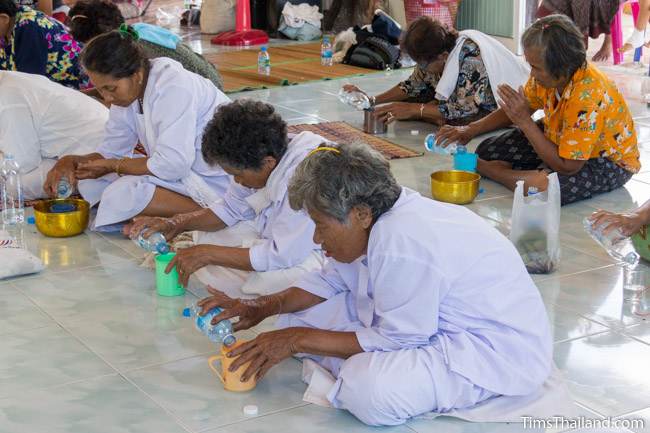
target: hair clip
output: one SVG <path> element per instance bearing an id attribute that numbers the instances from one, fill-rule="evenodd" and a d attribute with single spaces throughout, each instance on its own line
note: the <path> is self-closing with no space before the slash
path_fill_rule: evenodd
<path id="1" fill-rule="evenodd" d="M 123 39 L 130 36 L 135 41 L 139 40 L 139 35 L 135 29 L 125 23 L 123 23 L 119 25 L 118 31 L 120 35 Z"/>
<path id="2" fill-rule="evenodd" d="M 334 153 L 339 154 L 341 153 L 339 149 L 333 147 L 321 146 L 323 147 L 319 147 L 311 151 L 308 155 L 309 156 L 311 156 L 316 153 L 323 151 L 331 152 Z"/>
<path id="3" fill-rule="evenodd" d="M 75 21 L 77 19 L 82 19 L 80 18 L 87 19 L 88 19 L 88 17 L 84 15 L 76 15 L 72 17 L 71 16 L 71 21 Z"/>

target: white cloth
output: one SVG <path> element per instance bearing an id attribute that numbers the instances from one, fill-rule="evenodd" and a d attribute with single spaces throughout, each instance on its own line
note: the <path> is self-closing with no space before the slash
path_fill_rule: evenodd
<path id="1" fill-rule="evenodd" d="M 539 419 L 550 419 L 556 416 L 562 416 L 569 419 L 579 416 L 578 408 L 572 398 L 562 374 L 554 365 L 550 376 L 538 390 L 528 396 L 518 397 L 501 396 L 488 399 L 472 407 L 461 409 L 453 409 L 445 413 L 430 412 L 416 417 L 420 419 L 434 419 L 441 416 L 449 416 L 472 422 L 495 422 L 522 423 L 524 417 L 531 417 Z M 303 396 L 304 401 L 324 407 L 334 408 L 327 395 L 335 388 L 337 379 L 331 373 L 316 362 L 310 359 L 304 359 L 303 364 L 302 380 L 309 385 Z M 404 368 L 397 364 L 397 368 Z"/>
<path id="2" fill-rule="evenodd" d="M 433 411 L 442 412 L 470 407 L 496 395 L 519 397 L 534 394 L 550 375 L 552 360 L 552 342 L 548 318 L 542 301 L 516 250 L 506 238 L 479 217 L 463 207 L 436 202 L 405 188 L 391 210 L 381 216 L 371 230 L 367 254 L 349 264 L 328 260 L 322 271 L 308 274 L 293 285 L 322 297 L 325 301 L 303 312 L 281 316 L 278 321 L 278 327 L 307 326 L 323 329 L 354 332 L 364 352 L 345 361 L 338 358 L 309 356 L 328 370 L 338 379 L 328 394 L 328 400 L 336 407 L 349 410 L 368 424 L 399 424 L 409 418 Z M 412 383 L 421 384 L 422 391 L 413 394 Z"/>
<path id="3" fill-rule="evenodd" d="M 313 6 L 306 3 L 302 3 L 297 5 L 287 2 L 284 6 L 282 12 L 283 19 L 287 26 L 295 28 L 301 28 L 306 22 L 314 26 L 319 29 L 321 28 L 321 21 L 324 15 L 320 13 L 318 6 Z"/>
<path id="4" fill-rule="evenodd" d="M 459 57 L 463 46 L 466 39 L 470 39 L 479 46 L 481 57 L 485 66 L 491 88 L 496 92 L 497 87 L 502 84 L 507 84 L 516 90 L 527 82 L 530 72 L 529 66 L 520 58 L 507 49 L 504 45 L 494 38 L 476 30 L 465 30 L 460 32 L 454 49 L 449 54 L 444 70 L 436 88 L 436 99 L 447 100 L 453 93 L 457 85 L 460 68 Z"/>
<path id="5" fill-rule="evenodd" d="M 145 148 L 148 156 L 147 167 L 153 175 L 141 176 L 125 176 L 118 179 L 116 175 L 112 174 L 99 179 L 80 182 L 79 188 L 84 198 L 92 204 L 101 201 L 95 222 L 95 228 L 127 220 L 143 211 L 151 200 L 157 186 L 188 196 L 204 207 L 224 195 L 231 178 L 218 166 L 209 166 L 204 160 L 201 153 L 201 144 L 204 128 L 211 119 L 219 105 L 230 102 L 229 98 L 214 86 L 209 80 L 183 69 L 180 63 L 167 58 L 150 59 L 151 68 L 144 96 L 144 114 L 140 114 L 138 101 L 127 107 L 112 106 L 106 129 L 106 139 L 97 151 L 107 158 L 133 157 L 134 146 L 139 141 Z"/>
<path id="6" fill-rule="evenodd" d="M 307 273 L 321 268 L 323 264 L 323 257 L 321 251 L 312 251 L 303 262 L 288 268 L 262 272 L 251 272 L 218 266 L 208 266 L 198 270 L 194 275 L 203 285 L 200 287 L 209 286 L 219 289 L 231 297 L 249 298 L 261 295 L 265 295 L 283 290 L 289 287 L 297 280 Z M 249 221 L 243 221 L 218 232 L 195 232 L 195 244 L 211 244 L 223 246 L 249 248 L 256 243 L 261 241 L 254 225 Z M 206 290 L 199 288 L 196 296 L 210 296 Z"/>
<path id="7" fill-rule="evenodd" d="M 104 128 L 109 116 L 109 110 L 96 100 L 78 91 L 57 84 L 42 76 L 10 71 L 0 71 L 0 152 L 14 155 L 19 165 L 25 188 L 25 198 L 29 200 L 44 197 L 41 181 L 58 158 L 66 155 L 91 153 L 97 149 L 104 137 Z"/>
<path id="8" fill-rule="evenodd" d="M 264 188 L 257 190 L 245 188 L 232 181 L 229 189 L 223 199 L 213 204 L 210 208 L 230 229 L 209 233 L 200 233 L 197 238 L 197 243 L 202 243 L 249 248 L 249 256 L 254 273 L 244 273 L 237 271 L 226 272 L 223 267 L 209 266 L 196 273 L 197 278 L 203 283 L 209 285 L 220 284 L 220 287 L 234 287 L 247 295 L 256 294 L 264 294 L 285 289 L 304 273 L 322 267 L 322 254 L 319 247 L 313 241 L 314 223 L 305 212 L 291 209 L 288 198 L 288 184 L 296 168 L 309 153 L 327 140 L 310 132 L 303 132 L 296 135 L 291 135 L 286 151 L 269 177 Z M 249 222 L 243 228 L 241 222 Z M 223 281 L 226 275 L 228 281 Z"/>

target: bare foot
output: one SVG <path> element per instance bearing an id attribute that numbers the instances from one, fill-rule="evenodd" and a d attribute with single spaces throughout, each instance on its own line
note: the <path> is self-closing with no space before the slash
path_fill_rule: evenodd
<path id="1" fill-rule="evenodd" d="M 611 36 L 607 35 L 604 40 L 602 45 L 598 52 L 593 56 L 592 60 L 595 62 L 602 62 L 606 61 L 610 58 L 612 47 L 612 43 Z"/>

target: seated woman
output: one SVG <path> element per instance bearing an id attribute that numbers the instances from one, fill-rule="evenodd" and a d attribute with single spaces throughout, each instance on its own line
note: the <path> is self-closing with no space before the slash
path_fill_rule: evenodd
<path id="1" fill-rule="evenodd" d="M 218 164 L 235 178 L 223 201 L 214 204 L 208 209 L 189 214 L 180 214 L 170 219 L 137 218 L 131 233 L 135 237 L 147 226 L 148 232 L 161 231 L 168 240 L 186 230 L 201 230 L 196 239 L 197 246 L 179 250 L 170 267 L 176 266 L 182 284 L 186 284 L 191 274 L 195 272 L 200 281 L 235 295 L 265 294 L 285 288 L 305 273 L 322 267 L 322 254 L 312 240 L 314 225 L 306 214 L 291 209 L 287 195 L 287 184 L 298 164 L 326 139 L 307 131 L 288 138 L 287 126 L 271 105 L 251 100 L 240 100 L 230 104 L 221 106 L 204 132 L 202 152 L 208 164 Z"/>
<path id="2" fill-rule="evenodd" d="M 525 64 L 494 38 L 477 31 L 470 30 L 459 33 L 428 17 L 420 17 L 411 24 L 403 37 L 402 50 L 418 63 L 410 78 L 385 92 L 369 98 L 374 105 L 379 105 L 376 109 L 377 116 L 389 123 L 396 120 L 422 120 L 440 125 L 448 123 L 466 123 L 475 118 L 482 117 L 498 108 L 493 92 L 494 87 L 504 82 L 517 87 L 525 82 L 529 72 Z M 360 90 L 354 86 L 347 85 L 346 90 Z"/>
<path id="3" fill-rule="evenodd" d="M 82 71 L 79 64 L 79 55 L 81 51 L 81 47 L 72 37 L 61 23 L 43 14 L 28 7 L 17 7 L 13 0 L 0 0 L 0 70 L 15 71 L 43 75 L 56 82 L 76 89 L 88 87 L 88 79 Z"/>
<path id="4" fill-rule="evenodd" d="M 161 27 L 143 23 L 138 23 L 132 25 L 139 35 L 138 44 L 149 59 L 161 57 L 168 57 L 181 63 L 185 69 L 200 75 L 208 79 L 221 90 L 222 86 L 221 77 L 213 65 L 180 41 L 180 37 Z M 68 15 L 71 21 L 70 26 L 70 32 L 77 41 L 85 43 L 100 34 L 117 29 L 126 22 L 119 8 L 113 2 L 106 0 L 83 0 L 76 3 L 71 9 Z"/>
<path id="5" fill-rule="evenodd" d="M 93 205 L 100 201 L 94 228 L 123 222 L 137 215 L 169 216 L 206 207 L 223 196 L 230 182 L 230 177 L 219 166 L 209 166 L 201 155 L 201 142 L 204 128 L 219 105 L 229 102 L 228 98 L 208 80 L 184 69 L 178 62 L 165 58 L 148 60 L 129 30 L 114 31 L 98 36 L 89 43 L 82 55 L 83 65 L 104 100 L 111 104 L 105 139 L 94 154 L 61 157 L 48 176 L 45 189 L 50 191 L 63 175 L 85 181 L 78 185 L 83 197 Z M 141 142 L 146 152 L 146 157 L 134 156 L 134 147 Z"/>
<path id="6" fill-rule="evenodd" d="M 12 154 L 20 166 L 24 198 L 28 200 L 43 198 L 51 193 L 46 193 L 43 189 L 46 174 L 55 164 L 58 159 L 66 155 L 93 152 L 103 141 L 105 125 L 108 119 L 108 109 L 98 102 L 82 93 L 55 83 L 42 76 L 17 72 L 0 71 L 0 153 Z"/>
<path id="7" fill-rule="evenodd" d="M 615 16 L 619 9 L 622 0 L 542 0 L 541 4 L 537 12 L 537 17 L 540 18 L 553 14 L 562 14 L 567 16 L 572 19 L 583 35 L 585 43 L 585 47 L 588 47 L 589 38 L 598 38 L 601 34 L 605 35 L 603 42 L 599 50 L 593 57 L 592 61 L 605 61 L 609 59 L 612 49 L 612 37 L 610 32 L 611 26 Z"/>
<path id="8" fill-rule="evenodd" d="M 562 205 L 585 199 L 623 186 L 640 168 L 637 139 L 631 114 L 622 96 L 612 82 L 593 65 L 586 62 L 586 53 L 582 36 L 571 20 L 562 15 L 552 15 L 539 20 L 526 30 L 522 38 L 526 58 L 531 66 L 531 76 L 525 88 L 518 91 L 508 86 L 501 86 L 498 91 L 502 108 L 488 116 L 465 127 L 444 127 L 438 135 L 440 144 L 445 145 L 452 142 L 466 143 L 477 135 L 512 125 L 516 126 L 505 133 L 485 140 L 477 148 L 479 173 L 514 190 L 517 180 L 525 180 L 526 187 L 535 186 L 541 191 L 547 189 L 547 172 L 557 172 L 560 181 Z M 532 120 L 531 113 L 544 109 L 543 129 Z"/>
<path id="9" fill-rule="evenodd" d="M 291 207 L 308 212 L 315 224 L 314 239 L 330 258 L 322 270 L 310 273 L 282 292 L 252 300 L 233 299 L 211 288 L 212 296 L 199 302 L 204 312 L 218 305 L 225 310 L 214 321 L 239 316 L 235 330 L 250 328 L 268 316 L 282 313 L 277 322 L 281 330 L 264 333 L 230 352 L 232 356 L 242 355 L 232 363 L 232 370 L 251 360 L 242 378 L 261 377 L 274 365 L 295 354 L 312 359 L 330 372 L 336 380 L 325 397 L 337 408 L 345 409 L 369 425 L 398 425 L 413 417 L 432 411 L 445 412 L 455 408 L 468 408 L 497 395 L 524 396 L 539 390 L 551 371 L 552 345 L 548 319 L 540 295 L 512 244 L 477 215 L 462 207 L 433 201 L 397 184 L 384 157 L 364 144 L 342 145 L 321 148 L 300 163 L 288 187 Z"/>

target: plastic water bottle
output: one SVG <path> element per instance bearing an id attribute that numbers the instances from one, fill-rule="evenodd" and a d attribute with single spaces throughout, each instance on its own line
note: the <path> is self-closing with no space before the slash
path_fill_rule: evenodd
<path id="1" fill-rule="evenodd" d="M 338 95 L 339 100 L 344 103 L 355 108 L 360 111 L 370 109 L 371 105 L 370 100 L 367 95 L 359 91 L 355 91 L 349 92 L 342 88 L 341 88 Z"/>
<path id="2" fill-rule="evenodd" d="M 4 224 L 16 224 L 24 222 L 24 206 L 21 181 L 19 169 L 19 165 L 12 155 L 5 154 L 4 159 L 0 168 L 0 174 L 2 182 L 1 188 L 2 210 L 2 219 Z"/>
<path id="3" fill-rule="evenodd" d="M 165 254 L 169 252 L 170 248 L 163 234 L 159 232 L 154 232 L 147 238 L 144 237 L 144 234 L 147 229 L 145 227 L 139 234 L 135 242 L 139 246 L 147 251 L 160 254 Z"/>
<path id="4" fill-rule="evenodd" d="M 73 188 L 72 186 L 66 177 L 62 177 L 58 183 L 57 186 L 57 198 L 60 199 L 65 199 L 69 198 L 72 194 L 73 192 Z"/>
<path id="5" fill-rule="evenodd" d="M 607 234 L 603 233 L 604 226 L 595 228 L 589 218 L 583 219 L 583 225 L 588 234 L 603 247 L 609 255 L 617 261 L 622 263 L 626 266 L 636 266 L 639 261 L 639 255 L 635 250 L 630 238 L 625 236 L 619 229 L 614 230 Z"/>
<path id="6" fill-rule="evenodd" d="M 332 45 L 329 36 L 324 36 L 322 41 L 321 50 L 321 66 L 333 66 L 333 56 Z"/>
<path id="7" fill-rule="evenodd" d="M 260 51 L 258 55 L 258 74 L 263 75 L 269 76 L 271 72 L 271 68 L 270 57 L 268 50 L 266 46 L 262 46 Z"/>
<path id="8" fill-rule="evenodd" d="M 426 136 L 424 142 L 424 146 L 427 151 L 438 154 L 449 154 L 454 155 L 459 149 L 463 149 L 466 154 L 467 149 L 465 145 L 460 145 L 456 143 L 451 143 L 446 147 L 438 146 L 436 140 L 436 135 L 432 133 Z"/>
<path id="9" fill-rule="evenodd" d="M 203 310 L 195 304 L 190 305 L 192 306 L 183 309 L 183 316 L 195 319 L 195 325 L 197 329 L 208 337 L 212 342 L 221 343 L 227 347 L 231 346 L 237 341 L 233 334 L 232 325 L 229 320 L 224 320 L 219 322 L 215 325 L 211 324 L 212 319 L 223 311 L 222 309 L 217 307 L 208 311 L 203 317 L 199 313 Z"/>

